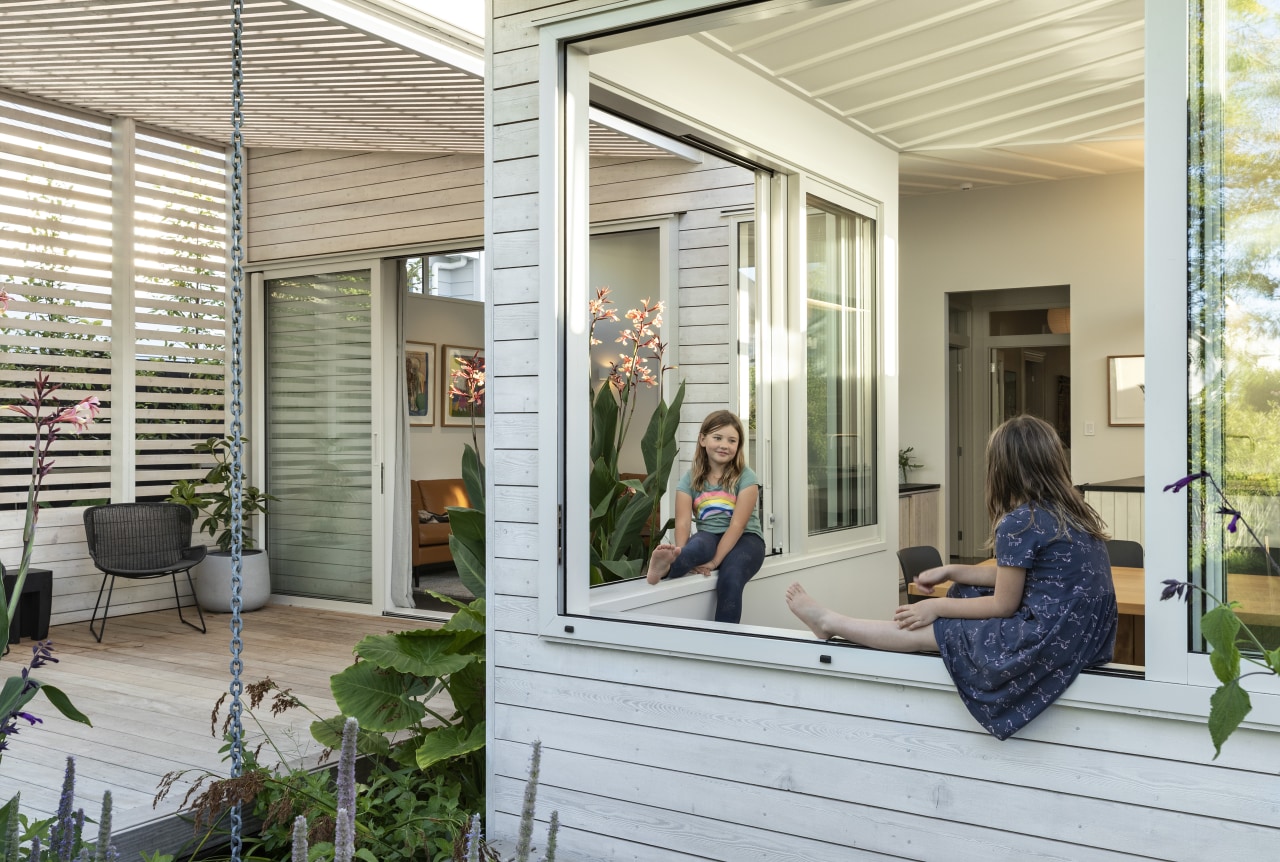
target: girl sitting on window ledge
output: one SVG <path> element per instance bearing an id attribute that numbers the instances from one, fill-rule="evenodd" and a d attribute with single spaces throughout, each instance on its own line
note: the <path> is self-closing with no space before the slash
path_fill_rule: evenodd
<path id="1" fill-rule="evenodd" d="M 994 529 L 987 547 L 994 547 L 996 566 L 946 565 L 922 572 L 914 582 L 927 590 L 949 579 L 955 583 L 948 595 L 898 607 L 892 621 L 853 619 L 821 606 L 797 583 L 787 589 L 787 606 L 820 638 L 841 637 L 873 648 L 903 652 L 938 651 L 970 713 L 991 733 L 1002 740 L 1017 732 L 1056 700 L 1085 668 L 1112 660 L 1118 617 L 1103 520 L 1071 484 L 1067 456 L 1053 427 L 1032 416 L 1017 416 L 994 430 L 987 446 L 986 503 Z"/>

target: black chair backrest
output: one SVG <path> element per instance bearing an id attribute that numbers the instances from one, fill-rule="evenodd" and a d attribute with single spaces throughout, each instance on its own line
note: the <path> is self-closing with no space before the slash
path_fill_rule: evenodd
<path id="1" fill-rule="evenodd" d="M 105 572 L 123 572 L 127 573 L 168 572 L 182 561 L 182 552 L 191 546 L 193 517 L 188 507 L 175 503 L 123 503 L 89 507 L 83 515 L 89 553 L 97 566 Z"/>
<path id="2" fill-rule="evenodd" d="M 1131 540 L 1107 540 L 1106 545 L 1111 565 L 1129 568 L 1144 568 L 1144 552 L 1141 544 Z"/>
<path id="3" fill-rule="evenodd" d="M 916 546 L 900 549 L 897 553 L 906 583 L 910 584 L 918 574 L 928 569 L 938 567 L 943 565 L 939 551 L 931 546 Z"/>

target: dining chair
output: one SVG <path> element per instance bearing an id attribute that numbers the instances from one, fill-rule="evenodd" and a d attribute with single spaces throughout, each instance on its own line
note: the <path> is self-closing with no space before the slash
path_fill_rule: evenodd
<path id="1" fill-rule="evenodd" d="M 1111 565 L 1128 568 L 1144 568 L 1144 552 L 1141 544 L 1131 540 L 1114 540 L 1106 540 L 1106 545 Z"/>
<path id="2" fill-rule="evenodd" d="M 194 595 L 190 569 L 205 557 L 205 546 L 191 546 L 193 513 L 185 506 L 174 503 L 121 503 L 88 507 L 83 514 L 89 553 L 96 567 L 105 574 L 89 627 L 99 643 L 103 639 L 116 578 L 139 580 L 171 576 L 180 621 L 203 633 L 206 629 L 202 613 L 197 604 L 200 626 L 184 619 L 176 576 L 183 572 Z M 107 594 L 100 629 L 94 628 L 104 588 Z"/>
<path id="3" fill-rule="evenodd" d="M 905 585 L 909 586 L 918 574 L 931 568 L 935 568 L 944 565 L 939 552 L 934 546 L 914 546 L 901 549 L 897 552 L 903 575 Z M 907 601 L 912 604 L 926 597 L 908 594 Z"/>

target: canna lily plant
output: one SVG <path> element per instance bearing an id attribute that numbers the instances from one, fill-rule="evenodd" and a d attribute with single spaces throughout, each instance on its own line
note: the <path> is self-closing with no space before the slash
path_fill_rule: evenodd
<path id="1" fill-rule="evenodd" d="M 640 446 L 646 471 L 643 479 L 621 478 L 618 460 L 636 414 L 638 388 L 659 386 L 662 375 L 673 367 L 662 364 L 667 345 L 657 335 L 662 323 L 663 303 L 644 300 L 641 308 L 629 310 L 624 317 L 631 323 L 615 339 L 625 347 L 606 378 L 592 394 L 590 458 L 590 560 L 592 585 L 639 576 L 655 541 L 674 524 L 670 520 L 660 529 L 651 529 L 647 541 L 644 536 L 645 525 L 653 526 L 667 486 L 677 451 L 676 438 L 685 389 L 682 381 L 669 405 L 660 397 L 642 437 Z M 595 335 L 597 323 L 619 321 L 608 287 L 600 287 L 589 304 L 591 345 L 603 343 Z"/>
<path id="2" fill-rule="evenodd" d="M 55 397 L 60 385 L 50 382 L 45 372 L 37 371 L 33 392 L 22 399 L 24 403 L 8 405 L 4 408 L 29 420 L 35 425 L 31 472 L 23 536 L 22 555 L 11 592 L 12 602 L 0 589 L 0 644 L 7 644 L 20 597 L 28 575 L 39 511 L 38 499 L 45 477 L 51 472 L 54 463 L 49 457 L 50 450 L 59 433 L 68 426 L 75 434 L 90 426 L 100 410 L 98 399 L 91 395 L 70 406 L 59 406 Z M 9 676 L 0 688 L 0 753 L 8 747 L 10 737 L 17 733 L 23 721 L 33 725 L 43 721 L 24 709 L 41 691 L 60 713 L 73 720 L 90 725 L 88 718 L 78 711 L 62 691 L 35 679 L 30 672 L 58 660 L 53 658 L 51 641 L 42 641 L 33 646 L 33 656 L 18 676 Z M 0 312 L 4 309 L 9 296 L 0 290 Z"/>
<path id="3" fill-rule="evenodd" d="M 1280 675 L 1280 647 L 1268 651 L 1258 637 L 1237 614 L 1238 602 L 1224 601 L 1194 582 L 1168 579 L 1160 597 L 1162 601 L 1177 597 L 1190 602 L 1194 592 L 1198 591 L 1216 605 L 1201 617 L 1201 632 L 1211 648 L 1210 663 L 1215 675 L 1221 684 L 1210 698 L 1209 729 L 1217 757 L 1223 745 L 1252 709 L 1250 697 L 1240 682 L 1250 675 Z M 1220 503 L 1217 514 L 1230 518 L 1226 529 L 1235 535 L 1242 527 L 1261 550 L 1272 575 L 1280 575 L 1280 565 L 1267 553 L 1266 546 L 1210 474 L 1202 471 L 1185 477 L 1165 487 L 1164 491 L 1177 493 L 1192 483 L 1203 480 L 1211 486 Z M 1243 660 L 1261 669 L 1242 673 Z M 1249 653 L 1241 652 L 1242 644 Z"/>

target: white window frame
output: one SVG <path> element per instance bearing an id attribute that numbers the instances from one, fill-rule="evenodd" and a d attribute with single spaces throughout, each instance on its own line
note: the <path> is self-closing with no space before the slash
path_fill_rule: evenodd
<path id="1" fill-rule="evenodd" d="M 876 357 L 872 357 L 877 384 L 875 396 L 875 432 L 882 448 L 887 438 L 885 397 L 884 336 L 886 329 L 882 298 L 888 293 L 883 279 L 884 241 L 882 228 L 883 208 L 873 201 L 814 177 L 802 176 L 797 184 L 797 194 L 790 213 L 796 224 L 788 254 L 790 272 L 787 319 L 793 321 L 795 348 L 791 357 L 796 374 L 804 374 L 806 367 L 804 343 L 807 336 L 807 235 L 806 202 L 812 196 L 872 220 L 875 225 L 875 271 L 872 289 L 874 299 Z M 869 525 L 848 527 L 817 534 L 811 532 L 807 517 L 795 518 L 791 538 L 791 548 L 808 552 L 838 551 L 854 547 L 883 547 L 886 540 L 886 520 L 889 509 L 897 506 L 898 491 L 895 471 L 885 475 L 882 457 L 877 464 L 876 490 L 877 518 Z M 807 386 L 799 385 L 789 389 L 790 408 L 789 439 L 796 442 L 790 446 L 790 491 L 800 511 L 808 512 L 807 464 L 806 447 L 799 444 L 807 437 Z"/>
<path id="2" fill-rule="evenodd" d="M 561 44 L 608 31 L 622 44 L 687 32 L 692 15 L 716 11 L 710 0 L 654 0 L 606 10 L 564 14 L 539 21 L 540 107 L 540 286 L 543 297 L 557 297 L 567 276 L 568 312 L 557 302 L 545 303 L 539 352 L 544 368 L 564 368 L 568 379 L 580 379 L 587 356 L 564 351 L 566 333 L 585 331 L 585 295 L 570 277 L 585 268 L 586 206 L 585 136 L 588 87 L 587 56 L 580 48 Z M 1145 328 L 1148 424 L 1157 428 L 1187 428 L 1186 281 L 1186 122 L 1188 29 L 1186 4 L 1146 4 Z M 1206 656 L 1188 650 L 1186 614 L 1158 601 L 1164 576 L 1187 571 L 1185 496 L 1160 493 L 1163 484 L 1186 473 L 1186 442 L 1181 434 L 1149 434 L 1146 447 L 1146 534 L 1169 537 L 1147 549 L 1146 678 L 1092 674 L 1082 675 L 1059 702 L 1102 711 L 1205 718 L 1215 683 Z M 897 686 L 952 689 L 950 677 L 937 657 L 881 652 L 778 635 L 777 630 L 741 626 L 732 634 L 702 630 L 694 623 L 656 626 L 564 614 L 563 567 L 542 566 L 539 576 L 538 630 L 544 639 L 615 648 L 653 650 L 699 658 L 800 669 L 862 679 L 887 679 Z M 539 448 L 558 457 L 539 460 L 541 488 L 560 488 L 566 451 L 579 451 L 585 431 L 561 421 L 539 425 Z M 1280 680 L 1258 676 L 1245 681 L 1255 698 L 1247 726 L 1280 728 Z M 892 287 L 881 296 L 886 317 L 894 325 L 896 247 L 884 244 L 881 276 Z M 540 391 L 541 403 L 566 404 L 561 376 L 544 375 Z M 544 524 L 571 517 L 548 492 L 540 500 L 540 518 Z M 559 536 L 551 530 L 541 532 L 538 559 L 557 560 Z M 896 375 L 896 338 L 887 329 L 881 343 L 888 375 Z M 627 28 L 662 25 L 639 39 Z M 575 589 L 587 590 L 584 577 L 567 586 L 572 605 Z M 1049 735 L 1069 738 L 1069 728 Z M 897 411 L 895 398 L 884 409 Z"/>

